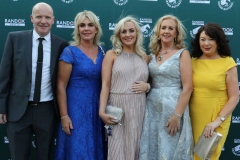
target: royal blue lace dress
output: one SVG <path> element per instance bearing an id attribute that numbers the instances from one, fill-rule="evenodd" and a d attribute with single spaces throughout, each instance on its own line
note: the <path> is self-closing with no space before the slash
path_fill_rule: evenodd
<path id="1" fill-rule="evenodd" d="M 103 160 L 104 158 L 103 149 L 102 122 L 98 114 L 99 110 L 99 103 L 101 87 L 101 71 L 103 58 L 105 53 L 101 47 L 99 47 L 99 52 L 95 63 L 76 46 L 69 46 L 64 49 L 61 55 L 59 60 L 62 60 L 72 65 L 72 72 L 68 84 L 66 94 L 67 92 L 67 102 L 68 114 L 72 121 L 74 129 L 72 130 L 70 136 L 66 135 L 62 128 L 60 122 L 58 129 L 58 135 L 56 145 L 55 156 L 55 160 Z"/>

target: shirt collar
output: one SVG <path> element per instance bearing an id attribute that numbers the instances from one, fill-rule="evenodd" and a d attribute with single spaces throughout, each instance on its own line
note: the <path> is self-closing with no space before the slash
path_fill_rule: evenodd
<path id="1" fill-rule="evenodd" d="M 35 29 L 33 29 L 33 39 L 37 41 L 39 37 L 40 37 L 42 36 L 39 36 L 37 32 L 36 33 Z M 44 38 L 48 43 L 50 40 L 50 32 L 44 37 L 41 38 Z"/>

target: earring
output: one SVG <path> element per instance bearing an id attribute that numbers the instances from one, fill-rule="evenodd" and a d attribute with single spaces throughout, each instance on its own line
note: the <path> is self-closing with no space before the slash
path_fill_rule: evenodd
<path id="1" fill-rule="evenodd" d="M 160 40 L 161 40 L 159 36 L 157 39 Z"/>
<path id="2" fill-rule="evenodd" d="M 176 36 L 174 39 L 174 42 L 176 42 Z"/>

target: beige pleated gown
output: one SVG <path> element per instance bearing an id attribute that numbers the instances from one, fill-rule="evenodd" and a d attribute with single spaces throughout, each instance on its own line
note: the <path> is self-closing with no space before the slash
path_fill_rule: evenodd
<path id="1" fill-rule="evenodd" d="M 122 108 L 124 111 L 124 115 L 122 121 L 121 120 L 122 125 L 114 125 L 112 132 L 112 136 L 108 136 L 108 160 L 138 160 L 139 148 L 140 139 L 142 130 L 142 125 L 145 111 L 146 93 L 135 93 L 131 90 L 131 86 L 137 81 L 142 81 L 147 82 L 148 76 L 148 68 L 146 63 L 141 57 L 134 53 L 128 53 L 122 52 L 115 61 L 113 65 L 112 72 L 110 93 L 108 103 L 115 106 Z"/>

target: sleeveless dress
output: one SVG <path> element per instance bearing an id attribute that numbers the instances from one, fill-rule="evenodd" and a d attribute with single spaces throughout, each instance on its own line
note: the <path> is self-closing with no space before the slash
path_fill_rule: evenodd
<path id="1" fill-rule="evenodd" d="M 149 73 L 152 79 L 152 87 L 147 97 L 146 105 L 146 109 L 143 126 L 143 132 L 141 138 L 139 159 L 142 160 L 192 160 L 192 151 L 193 145 L 192 132 L 190 120 L 189 115 L 189 110 L 188 105 L 186 108 L 180 122 L 181 127 L 180 131 L 174 136 L 170 136 L 167 132 L 167 127 L 165 126 L 170 117 L 174 114 L 174 111 L 177 105 L 179 97 L 182 91 L 182 86 L 179 67 L 180 65 L 179 58 L 184 49 L 180 49 L 168 59 L 159 66 L 157 64 L 155 55 L 152 55 L 152 59 L 149 65 Z"/>
<path id="2" fill-rule="evenodd" d="M 102 63 L 104 56 L 103 52 L 99 46 L 96 64 L 76 46 L 69 46 L 64 49 L 59 59 L 64 61 L 72 65 L 72 73 L 71 73 L 66 92 L 67 96 L 67 104 L 68 114 L 72 121 L 74 129 L 71 130 L 71 134 L 69 137 L 62 129 L 61 123 L 59 124 L 57 141 L 56 144 L 55 156 L 55 160 L 104 160 L 103 151 L 102 128 L 102 123 L 100 118 L 98 114 L 99 110 L 99 104 L 101 85 L 101 73 Z"/>
<path id="3" fill-rule="evenodd" d="M 122 126 L 118 125 L 114 125 L 112 131 L 112 136 L 108 136 L 108 160 L 138 160 L 139 148 L 139 143 L 142 130 L 142 125 L 145 109 L 145 105 L 146 93 L 136 94 L 130 90 L 131 85 L 136 81 L 142 81 L 147 82 L 148 76 L 148 68 L 146 63 L 141 57 L 134 53 L 128 53 L 122 52 L 116 59 L 113 65 L 112 72 L 110 92 L 108 103 L 109 104 L 116 106 L 124 110 L 124 114 L 121 122 Z"/>
<path id="4" fill-rule="evenodd" d="M 219 113 L 222 109 L 228 100 L 227 88 L 226 83 L 226 72 L 231 68 L 237 65 L 231 57 L 227 57 L 225 58 L 221 58 L 213 60 L 202 60 L 194 58 L 192 59 L 193 73 L 193 85 L 194 89 L 189 103 L 190 107 L 190 113 L 193 132 L 194 143 L 196 144 L 206 125 L 214 120 L 218 117 Z M 230 125 L 231 119 L 230 115 L 219 127 L 214 130 L 222 134 L 222 138 L 218 146 L 216 151 L 210 160 L 218 160 L 220 156 L 222 148 L 225 142 L 228 132 Z M 194 160 L 200 160 L 200 158 L 194 153 Z"/>

